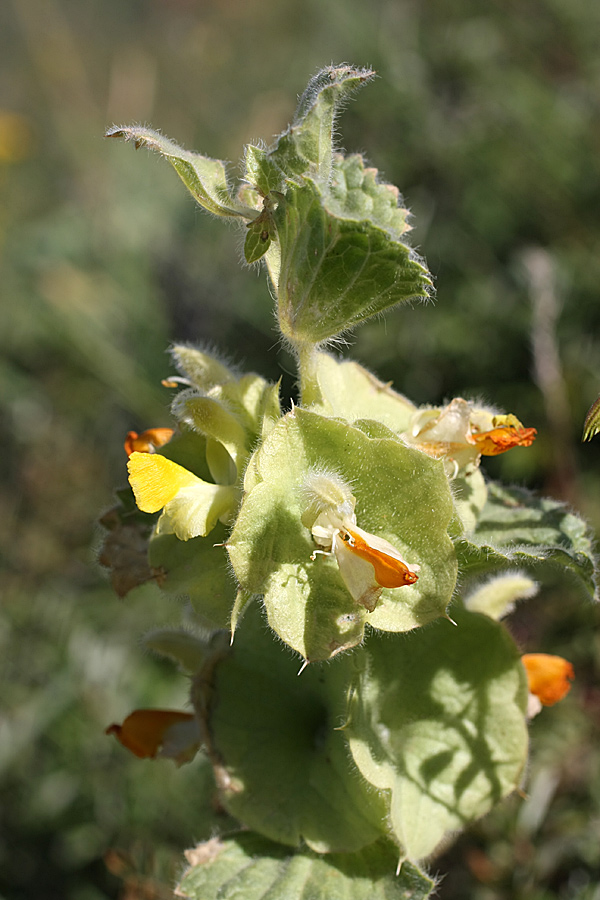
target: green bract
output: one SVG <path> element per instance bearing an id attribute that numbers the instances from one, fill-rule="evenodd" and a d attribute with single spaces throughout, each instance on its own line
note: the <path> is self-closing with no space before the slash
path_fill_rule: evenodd
<path id="1" fill-rule="evenodd" d="M 228 810 L 245 824 L 272 839 L 295 846 L 303 841 L 319 852 L 352 851 L 372 842 L 387 831 L 384 798 L 361 777 L 349 756 L 343 726 L 347 713 L 347 686 L 356 668 L 353 656 L 345 656 L 326 668 L 309 666 L 298 678 L 298 663 L 274 637 L 255 608 L 246 614 L 229 653 L 199 672 L 193 692 L 195 706 L 206 719 L 206 732 L 209 736 L 208 752 L 217 763 L 223 800 Z"/>
<path id="2" fill-rule="evenodd" d="M 362 641 L 365 624 L 387 631 L 408 631 L 444 614 L 454 589 L 456 574 L 455 550 L 446 531 L 453 512 L 452 495 L 441 463 L 407 447 L 391 437 L 371 438 L 359 427 L 298 408 L 280 420 L 255 455 L 250 465 L 251 481 L 227 546 L 236 575 L 244 591 L 262 594 L 270 625 L 286 643 L 308 660 L 325 659 Z M 310 559 L 316 547 L 308 527 L 301 522 L 308 506 L 303 488 L 312 472 L 334 472 L 352 487 L 359 527 L 392 542 L 408 562 L 420 565 L 419 580 L 413 585 L 384 591 L 379 604 L 372 614 L 356 604 L 344 585 L 336 561 L 320 557 Z"/>
<path id="3" fill-rule="evenodd" d="M 585 523 L 561 504 L 489 482 L 479 468 L 482 458 L 514 448 L 525 453 L 537 431 L 521 424 L 515 412 L 497 413 L 461 398 L 420 409 L 357 363 L 324 353 L 321 345 L 398 303 L 429 294 L 432 278 L 406 241 L 408 213 L 395 186 L 384 183 L 360 155 L 340 153 L 334 143 L 337 113 L 355 90 L 374 76 L 369 70 L 340 66 L 325 69 L 309 82 L 292 123 L 269 148 L 246 146 L 239 183 L 229 181 L 224 162 L 186 151 L 149 128 L 115 128 L 108 132 L 156 150 L 171 163 L 203 209 L 241 224 L 246 262 L 266 265 L 280 332 L 297 356 L 299 397 L 280 408 L 279 388 L 256 374 L 241 374 L 200 348 L 180 344 L 172 348 L 174 434 L 167 443 L 140 440 L 129 459 L 131 491 L 102 519 L 109 533 L 101 556 L 120 595 L 153 578 L 167 595 L 188 601 L 198 632 L 162 629 L 146 636 L 147 647 L 176 661 L 191 678 L 194 715 L 145 712 L 110 730 L 139 755 L 155 755 L 165 735 L 130 735 L 136 721 L 183 722 L 202 737 L 225 808 L 251 831 L 197 846 L 177 892 L 191 900 L 243 897 L 249 900 L 426 900 L 435 886 L 413 863 L 435 854 L 448 839 L 521 785 L 526 762 L 528 689 L 519 651 L 500 619 L 540 588 L 550 571 L 569 571 L 592 597 L 595 591 L 593 544 Z"/>
<path id="4" fill-rule="evenodd" d="M 352 423 L 359 419 L 374 419 L 396 433 L 404 432 L 416 407 L 407 398 L 393 391 L 389 384 L 385 384 L 356 362 L 348 361 L 339 361 L 328 354 L 316 351 L 313 358 L 315 389 L 315 396 L 311 405 L 312 409 L 321 413 L 342 418 Z"/>

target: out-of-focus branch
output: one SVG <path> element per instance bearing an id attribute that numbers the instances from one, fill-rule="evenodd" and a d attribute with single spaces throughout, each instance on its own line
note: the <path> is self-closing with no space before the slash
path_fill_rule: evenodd
<path id="1" fill-rule="evenodd" d="M 547 490 L 555 496 L 576 505 L 578 489 L 576 460 L 573 439 L 573 423 L 566 385 L 559 352 L 556 327 L 561 308 L 554 263 L 549 253 L 537 246 L 526 250 L 522 257 L 528 281 L 532 310 L 531 338 L 535 380 L 542 394 L 551 437 L 552 451 L 552 461 L 548 477 Z"/>

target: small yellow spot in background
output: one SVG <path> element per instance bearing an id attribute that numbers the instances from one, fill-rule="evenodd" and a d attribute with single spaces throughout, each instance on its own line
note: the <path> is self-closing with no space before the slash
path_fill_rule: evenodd
<path id="1" fill-rule="evenodd" d="M 19 162 L 28 157 L 32 151 L 32 134 L 30 126 L 26 118 L 22 115 L 6 110 L 0 110 L 0 163 L 14 163 Z"/>

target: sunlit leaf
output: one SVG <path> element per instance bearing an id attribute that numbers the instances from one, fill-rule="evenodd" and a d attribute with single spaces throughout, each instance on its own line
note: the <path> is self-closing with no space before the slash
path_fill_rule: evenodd
<path id="1" fill-rule="evenodd" d="M 235 894 L 244 900 L 427 900 L 436 886 L 434 881 L 412 864 L 405 862 L 398 876 L 394 874 L 397 858 L 397 848 L 386 842 L 377 842 L 358 852 L 320 856 L 308 850 L 291 854 L 289 849 L 250 832 L 244 832 L 225 839 L 215 838 L 186 852 L 186 857 L 190 865 L 177 888 L 176 894 L 189 900 L 222 900 Z"/>
<path id="2" fill-rule="evenodd" d="M 488 617 L 455 609 L 456 627 L 446 620 L 408 634 L 401 645 L 374 634 L 357 660 L 363 666 L 353 694 L 346 731 L 354 759 L 365 777 L 378 789 L 388 791 L 391 826 L 409 859 L 429 857 L 448 834 L 481 816 L 519 786 L 527 754 L 527 731 L 524 718 L 527 690 L 519 652 L 505 629 Z"/>
<path id="3" fill-rule="evenodd" d="M 551 563 L 575 576 L 587 593 L 594 598 L 596 591 L 595 556 L 592 536 L 588 524 L 563 504 L 550 498 L 539 497 L 521 489 L 504 487 L 494 483 L 488 483 L 489 497 L 479 519 L 475 533 L 455 543 L 461 571 L 468 575 L 484 573 L 498 567 L 515 566 L 536 570 Z"/>
<path id="4" fill-rule="evenodd" d="M 205 210 L 218 216 L 255 218 L 256 212 L 237 201 L 231 194 L 226 172 L 226 163 L 184 149 L 155 130 L 138 126 L 112 127 L 106 133 L 106 137 L 123 138 L 128 141 L 133 141 L 137 149 L 143 145 L 155 151 L 169 161 L 194 198 Z"/>

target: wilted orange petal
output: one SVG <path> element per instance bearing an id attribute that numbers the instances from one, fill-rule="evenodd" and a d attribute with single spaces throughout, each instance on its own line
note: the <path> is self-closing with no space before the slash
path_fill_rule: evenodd
<path id="1" fill-rule="evenodd" d="M 485 432 L 477 433 L 472 433 L 472 437 L 482 455 L 491 456 L 498 455 L 514 447 L 518 446 L 529 447 L 533 442 L 538 431 L 534 428 L 529 428 L 509 426 L 502 426 Z"/>
<path id="2" fill-rule="evenodd" d="M 129 457 L 134 451 L 141 452 L 151 452 L 167 443 L 171 438 L 173 434 L 173 429 L 157 427 L 149 429 L 138 435 L 135 431 L 128 432 L 127 437 L 124 443 L 124 449 Z"/>
<path id="3" fill-rule="evenodd" d="M 139 758 L 155 758 L 162 745 L 166 731 L 174 724 L 182 722 L 191 722 L 195 715 L 179 711 L 150 709 L 140 709 L 134 711 L 124 720 L 122 725 L 114 724 L 106 728 L 106 734 L 114 734 L 121 744 Z"/>
<path id="4" fill-rule="evenodd" d="M 159 454 L 151 454 L 134 451 L 128 461 L 129 480 L 135 495 L 137 504 L 141 511 L 151 513 L 156 512 L 163 508 L 169 501 L 175 497 L 181 488 L 193 486 L 201 480 L 181 466 Z"/>
<path id="5" fill-rule="evenodd" d="M 569 691 L 571 687 L 570 681 L 575 677 L 572 664 L 561 657 L 541 653 L 523 654 L 522 662 L 527 672 L 529 691 L 537 697 L 543 705 L 550 706 L 562 699 Z"/>

